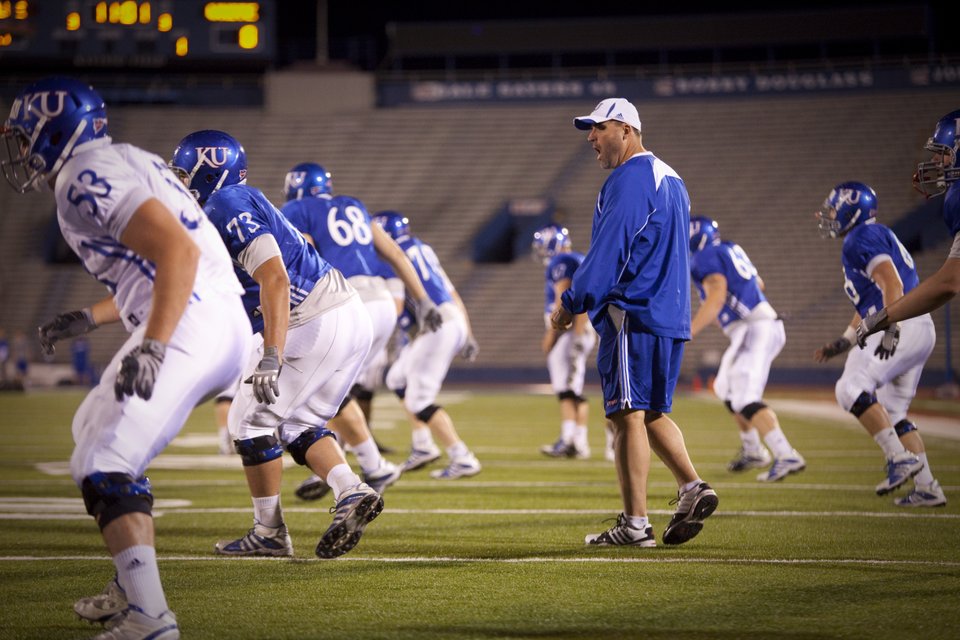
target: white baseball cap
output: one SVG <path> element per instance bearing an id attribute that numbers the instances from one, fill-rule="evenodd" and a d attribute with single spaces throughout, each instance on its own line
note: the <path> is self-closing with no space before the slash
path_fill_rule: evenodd
<path id="1" fill-rule="evenodd" d="M 574 118 L 575 127 L 582 130 L 589 130 L 595 124 L 611 120 L 619 121 L 629 125 L 640 131 L 641 124 L 637 110 L 634 105 L 624 98 L 607 98 L 598 103 L 591 114 Z"/>

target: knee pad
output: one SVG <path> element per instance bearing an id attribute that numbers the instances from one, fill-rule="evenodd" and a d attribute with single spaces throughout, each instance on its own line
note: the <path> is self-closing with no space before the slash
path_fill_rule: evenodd
<path id="1" fill-rule="evenodd" d="M 434 404 L 431 404 L 414 415 L 418 418 L 417 419 L 425 423 L 429 423 L 430 418 L 442 407 Z"/>
<path id="2" fill-rule="evenodd" d="M 149 481 L 144 475 L 134 480 L 129 474 L 114 472 L 96 472 L 84 478 L 81 487 L 83 499 L 88 513 L 95 518 L 101 531 L 112 521 L 128 513 L 143 513 L 151 516 L 153 497 Z"/>
<path id="3" fill-rule="evenodd" d="M 768 406 L 762 402 L 754 402 L 748 404 L 742 408 L 740 412 L 743 417 L 749 421 L 757 413 Z"/>
<path id="4" fill-rule="evenodd" d="M 335 437 L 333 432 L 325 427 L 315 427 L 306 430 L 302 433 L 293 441 L 287 445 L 287 449 L 296 463 L 302 466 L 306 465 L 306 454 L 308 449 L 315 443 L 324 437 Z"/>
<path id="5" fill-rule="evenodd" d="M 269 462 L 282 456 L 282 448 L 274 435 L 267 436 L 258 436 L 253 438 L 240 440 L 235 440 L 235 450 L 241 457 L 243 466 L 255 466 Z"/>
<path id="6" fill-rule="evenodd" d="M 582 404 L 588 402 L 587 398 L 583 396 L 578 394 L 575 399 L 575 402 L 578 407 Z"/>
<path id="7" fill-rule="evenodd" d="M 848 411 L 858 418 L 874 404 L 876 404 L 877 400 L 876 396 L 872 393 L 862 392 L 856 399 Z"/>
<path id="8" fill-rule="evenodd" d="M 894 429 L 898 437 L 902 438 L 903 436 L 912 431 L 916 431 L 917 427 L 910 421 L 905 418 L 894 425 Z"/>
<path id="9" fill-rule="evenodd" d="M 372 400 L 374 395 L 373 391 L 358 384 L 355 384 L 350 391 L 350 395 L 359 401 L 368 401 Z"/>
<path id="10" fill-rule="evenodd" d="M 565 400 L 573 400 L 575 403 L 578 399 L 578 395 L 574 392 L 570 390 L 565 390 L 557 394 L 558 400 L 562 401 Z"/>
<path id="11" fill-rule="evenodd" d="M 393 391 L 400 400 L 404 400 L 405 396 L 405 388 L 395 389 Z"/>
<path id="12" fill-rule="evenodd" d="M 727 400 L 723 402 L 724 405 L 731 414 L 733 414 L 737 413 L 733 408 L 732 403 L 728 400 Z"/>

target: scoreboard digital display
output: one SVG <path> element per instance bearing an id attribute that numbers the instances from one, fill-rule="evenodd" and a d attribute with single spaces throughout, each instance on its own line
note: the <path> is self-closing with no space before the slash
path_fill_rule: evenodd
<path id="1" fill-rule="evenodd" d="M 0 65 L 46 65 L 113 68 L 146 68 L 247 65 L 251 68 L 264 68 L 275 59 L 275 0 L 262 0 L 258 2 L 226 2 L 195 0 L 0 0 Z"/>

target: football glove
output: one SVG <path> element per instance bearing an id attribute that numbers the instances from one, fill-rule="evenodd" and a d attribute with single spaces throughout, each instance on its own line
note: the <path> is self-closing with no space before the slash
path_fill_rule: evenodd
<path id="1" fill-rule="evenodd" d="M 874 355 L 882 360 L 888 359 L 893 356 L 899 343 L 900 333 L 899 322 L 885 330 L 879 345 L 875 349 Z"/>
<path id="2" fill-rule="evenodd" d="M 421 332 L 433 332 L 439 329 L 443 323 L 443 319 L 436 304 L 428 297 L 419 301 L 414 301 L 414 312 L 417 324 Z"/>
<path id="3" fill-rule="evenodd" d="M 143 343 L 139 346 L 133 348 L 121 361 L 115 384 L 115 393 L 117 401 L 122 401 L 125 396 L 137 395 L 147 401 L 151 398 L 158 374 L 165 356 L 166 345 L 158 340 L 144 337 Z"/>
<path id="4" fill-rule="evenodd" d="M 822 357 L 824 361 L 846 352 L 852 347 L 851 341 L 847 338 L 842 336 L 833 342 L 825 345 L 820 349 L 819 353 Z"/>
<path id="5" fill-rule="evenodd" d="M 277 346 L 265 347 L 263 356 L 254 373 L 243 382 L 252 384 L 253 394 L 258 402 L 269 404 L 276 403 L 279 396 L 278 378 L 282 367 Z"/>
<path id="6" fill-rule="evenodd" d="M 88 333 L 97 327 L 93 319 L 91 310 L 86 308 L 81 310 L 71 311 L 57 315 L 54 319 L 38 328 L 39 338 L 42 352 L 49 356 L 55 354 L 55 343 L 66 338 L 71 338 Z"/>
<path id="7" fill-rule="evenodd" d="M 875 313 L 870 314 L 861 320 L 856 329 L 857 342 L 861 349 L 865 346 L 867 337 L 881 330 L 887 328 L 888 318 L 886 308 Z"/>
<path id="8" fill-rule="evenodd" d="M 469 362 L 475 361 L 479 351 L 479 346 L 475 338 L 471 335 L 469 335 L 464 346 L 463 347 L 460 352 L 460 356 Z"/>

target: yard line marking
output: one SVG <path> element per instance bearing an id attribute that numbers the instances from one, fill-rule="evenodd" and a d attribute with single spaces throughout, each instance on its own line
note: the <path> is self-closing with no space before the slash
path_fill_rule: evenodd
<path id="1" fill-rule="evenodd" d="M 901 565 L 944 568 L 960 567 L 960 561 L 935 560 L 837 558 L 833 559 L 789 558 L 759 559 L 755 558 L 663 557 L 629 557 L 625 558 L 605 557 L 582 557 L 576 558 L 564 557 L 480 558 L 443 556 L 377 557 L 350 556 L 337 558 L 337 563 L 356 562 L 395 564 L 417 563 L 436 564 L 470 564 L 475 563 L 498 564 L 535 564 L 539 563 L 574 564 L 580 563 L 627 564 L 709 564 L 798 565 L 842 565 L 887 566 Z M 329 563 L 329 560 L 313 558 L 232 557 L 228 556 L 158 556 L 158 561 L 167 562 L 266 562 Z M 109 562 L 113 560 L 108 556 L 0 556 L 0 562 L 86 561 Z M 659 553 L 648 549 L 641 553 Z"/>

